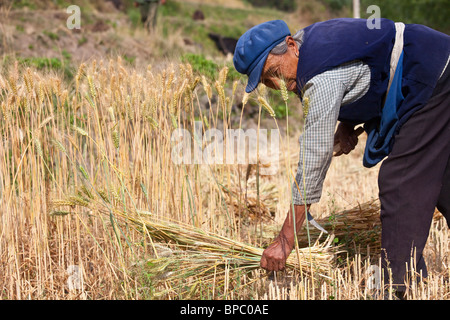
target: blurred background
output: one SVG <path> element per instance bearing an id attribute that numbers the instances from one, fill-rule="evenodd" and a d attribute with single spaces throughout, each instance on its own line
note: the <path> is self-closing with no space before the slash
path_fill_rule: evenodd
<path id="1" fill-rule="evenodd" d="M 193 0 L 189 1 L 173 0 L 160 1 L 157 9 L 153 32 L 149 32 L 142 20 L 142 9 L 134 0 L 17 0 L 13 1 L 1 0 L 0 5 L 0 51 L 4 62 L 13 57 L 40 68 L 48 67 L 61 70 L 69 77 L 73 74 L 72 65 L 88 59 L 120 55 L 130 64 L 166 63 L 175 60 L 191 63 L 195 70 L 211 74 L 218 71 L 216 65 L 229 61 L 236 39 L 249 28 L 256 24 L 273 19 L 282 19 L 286 21 L 293 32 L 312 23 L 337 17 L 354 17 L 353 0 Z M 446 33 L 450 32 L 449 3 L 445 0 L 401 0 L 397 1 L 379 0 L 361 0 L 359 14 L 361 18 L 368 18 L 373 13 L 367 13 L 367 6 L 376 5 L 380 7 L 382 17 L 404 22 L 424 24 Z M 71 5 L 79 5 L 81 12 L 81 28 L 69 30 L 66 26 L 66 22 L 70 15 L 65 9 Z"/>

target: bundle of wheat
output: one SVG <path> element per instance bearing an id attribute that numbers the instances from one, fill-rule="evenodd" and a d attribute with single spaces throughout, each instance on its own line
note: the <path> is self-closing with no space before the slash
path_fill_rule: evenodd
<path id="1" fill-rule="evenodd" d="M 317 223 L 325 229 L 329 234 L 334 236 L 334 243 L 340 245 L 343 250 L 351 254 L 358 253 L 365 255 L 378 255 L 380 251 L 381 225 L 379 214 L 380 207 L 377 199 L 359 205 L 353 208 L 336 213 L 323 217 L 315 219 Z M 322 236 L 322 232 L 306 221 L 305 222 L 302 230 L 298 235 L 298 242 L 300 247 L 306 247 L 311 243 L 313 243 Z M 274 238 L 279 230 L 280 226 L 274 225 L 264 225 L 262 230 L 256 230 L 256 233 L 262 235 L 263 240 L 269 240 Z"/>
<path id="2" fill-rule="evenodd" d="M 147 261 L 144 266 L 151 275 L 154 285 L 161 285 L 158 291 L 160 295 L 171 294 L 163 288 L 172 288 L 176 286 L 182 286 L 180 294 L 184 297 L 196 287 L 199 283 L 217 286 L 228 285 L 233 282 L 237 274 L 248 274 L 260 268 L 259 263 L 263 249 L 183 223 L 155 218 L 150 212 L 130 209 L 126 211 L 103 201 L 91 191 L 91 197 L 85 196 L 86 192 L 79 192 L 78 194 L 69 196 L 64 199 L 53 200 L 54 211 L 52 215 L 64 215 L 70 212 L 57 209 L 55 207 L 66 206 L 89 208 L 93 216 L 97 213 L 109 217 L 113 216 L 113 220 L 124 225 L 130 226 L 130 223 L 138 230 L 147 235 L 156 257 Z M 288 259 L 286 265 L 287 269 L 293 270 L 305 275 L 325 276 L 335 259 L 338 249 L 333 243 L 334 236 L 329 236 L 323 241 L 317 240 L 311 247 L 295 249 Z M 162 247 L 164 252 L 160 253 Z"/>
<path id="3" fill-rule="evenodd" d="M 380 204 L 379 199 L 374 199 L 347 210 L 318 219 L 317 222 L 326 229 L 329 233 L 334 235 L 336 243 L 341 244 L 344 250 L 351 254 L 358 253 L 365 255 L 379 256 L 381 248 L 381 233 Z M 300 246 L 308 244 L 308 238 L 306 228 L 308 228 L 310 239 L 314 240 L 319 237 L 321 232 L 310 225 L 304 224 L 304 230 L 299 237 Z M 436 210 L 433 216 L 433 220 L 439 220 L 443 216 Z"/>
<path id="4" fill-rule="evenodd" d="M 202 240 L 196 241 L 189 239 L 190 244 L 178 244 L 170 246 L 170 250 L 166 249 L 156 258 L 147 260 L 145 264 L 146 271 L 152 275 L 153 284 L 160 287 L 158 293 L 163 296 L 171 293 L 163 288 L 168 288 L 177 291 L 176 295 L 180 297 L 187 297 L 195 292 L 198 297 L 199 284 L 204 288 L 213 288 L 236 287 L 238 281 L 252 281 L 268 274 L 262 273 L 259 264 L 263 249 L 214 235 L 191 230 L 190 235 L 182 235 L 185 241 L 192 236 L 196 239 L 199 235 Z M 332 236 L 321 244 L 318 243 L 310 248 L 300 248 L 298 257 L 294 251 L 288 259 L 286 265 L 287 269 L 298 272 L 309 277 L 316 275 L 325 277 L 335 258 L 335 249 L 332 245 Z"/>
<path id="5" fill-rule="evenodd" d="M 343 248 L 350 253 L 359 253 L 367 255 L 378 255 L 380 251 L 381 225 L 379 214 L 380 208 L 379 200 L 376 199 L 359 205 L 353 208 L 315 220 L 327 231 L 335 236 L 335 242 L 343 245 Z M 308 245 L 308 230 L 310 239 L 313 240 L 320 236 L 321 232 L 309 224 L 304 223 L 304 231 L 299 236 L 299 241 L 300 245 Z"/>
<path id="6" fill-rule="evenodd" d="M 242 269 L 250 270 L 255 268 L 259 268 L 259 262 L 263 249 L 232 239 L 202 230 L 186 224 L 164 220 L 155 219 L 148 215 L 143 215 L 138 212 L 132 214 L 118 211 L 115 213 L 125 221 L 134 223 L 138 227 L 140 227 L 151 237 L 152 241 L 165 242 L 173 245 L 178 250 L 183 250 L 183 254 L 190 258 L 200 258 L 201 263 L 195 264 L 196 259 L 191 259 L 190 268 L 185 263 L 183 267 L 190 270 L 195 269 L 203 270 L 204 272 L 216 270 L 227 265 L 232 265 L 237 266 Z M 294 253 L 288 258 L 286 266 L 291 269 L 297 270 L 308 274 L 312 272 L 320 273 L 328 270 L 335 257 L 337 250 L 332 244 L 334 237 L 330 236 L 325 241 L 319 242 L 320 238 L 310 247 L 298 249 L 299 256 Z M 169 260 L 165 260 L 166 263 L 171 264 Z"/>

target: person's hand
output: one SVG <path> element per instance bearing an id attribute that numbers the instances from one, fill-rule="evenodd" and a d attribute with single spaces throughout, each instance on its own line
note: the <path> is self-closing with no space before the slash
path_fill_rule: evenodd
<path id="1" fill-rule="evenodd" d="M 294 246 L 294 242 L 289 239 L 287 239 L 285 235 L 281 234 L 269 245 L 269 247 L 265 249 L 261 258 L 260 265 L 263 268 L 269 271 L 279 271 L 284 270 L 286 261 L 292 250 Z"/>
<path id="2" fill-rule="evenodd" d="M 294 247 L 295 241 L 294 227 L 292 211 L 292 206 L 288 213 L 279 235 L 263 252 L 260 262 L 261 267 L 269 271 L 279 271 L 284 270 L 287 259 Z M 296 232 L 299 231 L 305 218 L 305 205 L 294 205 L 295 217 L 295 222 Z"/>
<path id="3" fill-rule="evenodd" d="M 340 122 L 334 136 L 334 148 L 335 152 L 334 156 L 339 156 L 343 154 L 347 154 L 354 150 L 358 142 L 358 136 L 359 132 L 355 131 L 353 125 L 348 124 Z"/>

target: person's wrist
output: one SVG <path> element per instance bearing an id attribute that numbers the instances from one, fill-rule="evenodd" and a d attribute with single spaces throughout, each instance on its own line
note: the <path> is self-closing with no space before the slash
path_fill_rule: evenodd
<path id="1" fill-rule="evenodd" d="M 305 218 L 306 214 L 306 211 L 309 209 L 310 205 L 307 205 L 304 204 L 300 205 L 294 205 L 295 217 L 295 221 L 298 229 L 303 222 Z"/>
<path id="2" fill-rule="evenodd" d="M 295 236 L 291 231 L 287 231 L 283 228 L 278 236 L 280 242 L 285 244 L 285 246 L 283 246 L 283 248 L 285 252 L 289 252 L 293 249 L 295 241 Z"/>
<path id="3" fill-rule="evenodd" d="M 305 218 L 305 205 L 294 205 L 294 216 L 292 213 L 292 207 L 289 211 L 284 224 L 280 232 L 280 236 L 283 236 L 287 240 L 289 245 L 293 247 L 295 241 L 295 237 L 294 228 L 295 227 L 297 233 L 299 231 L 303 222 Z M 295 221 L 295 224 L 292 222 Z"/>

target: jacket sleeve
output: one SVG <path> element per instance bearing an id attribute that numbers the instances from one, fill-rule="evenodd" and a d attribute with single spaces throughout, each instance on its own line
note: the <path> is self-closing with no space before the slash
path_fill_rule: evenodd
<path id="1" fill-rule="evenodd" d="M 297 172 L 295 180 L 292 186 L 293 203 L 299 205 L 316 203 L 320 200 L 324 181 L 331 162 L 334 142 L 334 134 L 341 105 L 352 103 L 365 95 L 370 85 L 370 70 L 368 66 L 360 61 L 352 61 L 318 75 L 311 79 L 305 86 L 303 95 L 304 109 L 308 110 L 304 125 L 304 131 L 300 139 L 300 152 Z M 305 108 L 305 101 L 308 101 L 308 106 Z"/>
<path id="2" fill-rule="evenodd" d="M 346 89 L 343 82 L 337 80 L 329 77 L 319 75 L 310 80 L 306 85 L 303 97 L 303 103 L 304 115 L 307 114 L 304 125 L 304 131 L 299 140 L 300 144 L 300 152 L 297 173 L 292 188 L 293 200 L 296 205 L 317 203 L 321 197 L 323 184 L 326 174 L 331 162 L 334 142 L 334 134 L 337 122 L 339 111 Z"/>

